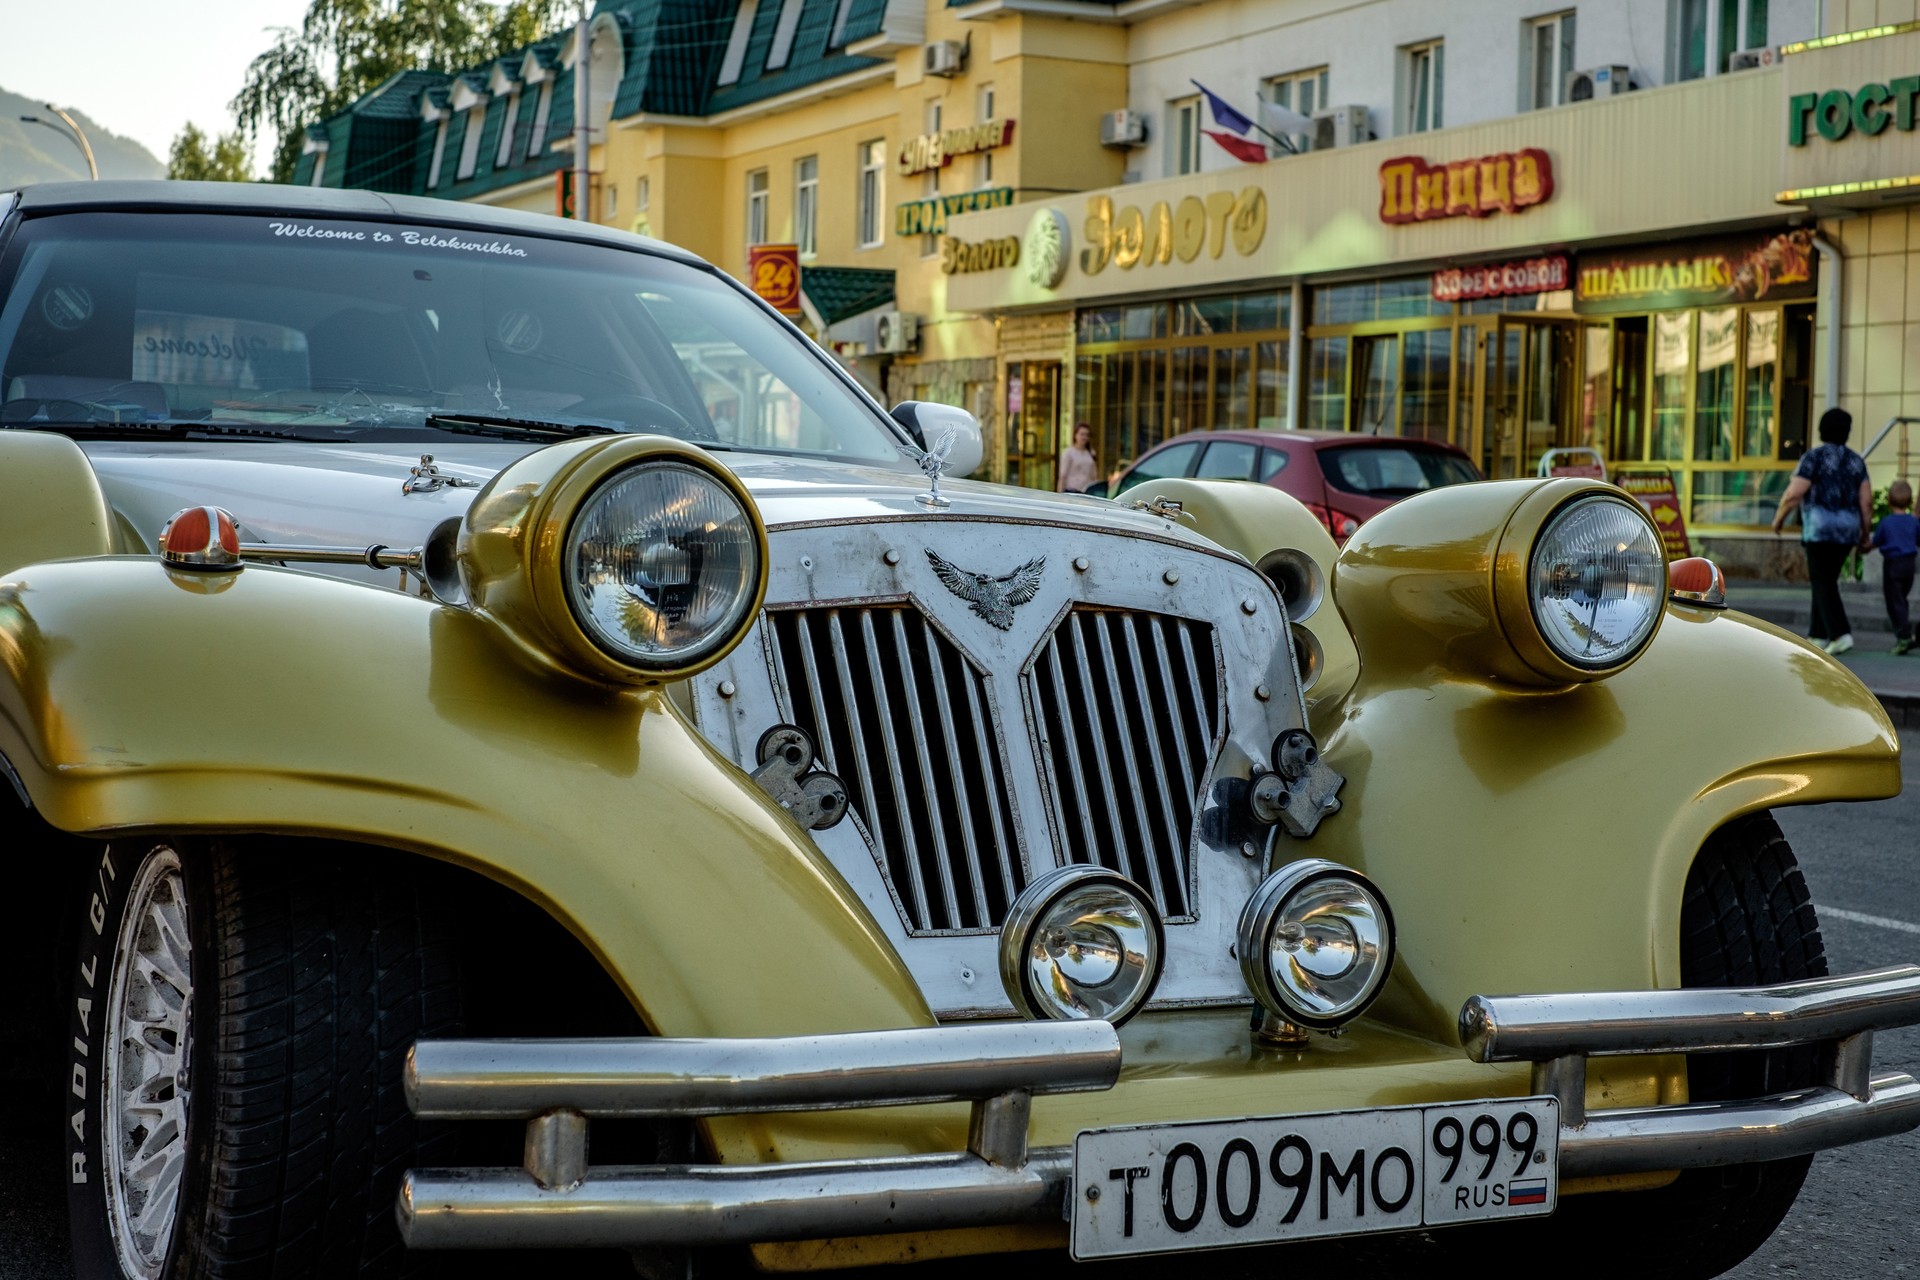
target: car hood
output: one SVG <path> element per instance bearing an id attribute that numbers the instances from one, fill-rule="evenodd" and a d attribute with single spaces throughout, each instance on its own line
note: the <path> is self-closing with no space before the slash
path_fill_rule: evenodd
<path id="1" fill-rule="evenodd" d="M 421 446 L 274 442 L 81 442 L 111 503 L 149 548 L 168 518 L 186 506 L 215 505 L 233 513 L 247 541 L 318 545 L 409 547 L 420 544 L 439 521 L 464 513 L 480 485 L 531 448 L 515 442 L 433 444 L 434 465 L 441 473 L 471 485 L 406 494 L 402 487 L 421 458 Z M 919 500 L 930 492 L 924 476 L 911 469 L 724 451 L 715 459 L 738 475 L 755 497 L 769 528 L 850 520 L 961 518 L 1043 522 L 1159 536 L 1205 545 L 1204 540 L 1168 520 L 1112 501 L 945 478 L 940 489 L 952 505 L 933 509 Z M 371 571 L 346 569 L 345 576 L 366 577 Z"/>

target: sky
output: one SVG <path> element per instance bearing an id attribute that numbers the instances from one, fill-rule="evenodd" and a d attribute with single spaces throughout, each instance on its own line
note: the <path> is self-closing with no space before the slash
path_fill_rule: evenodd
<path id="1" fill-rule="evenodd" d="M 172 140 L 190 120 L 211 136 L 233 128 L 227 104 L 239 89 L 251 59 L 272 44 L 271 27 L 299 25 L 309 0 L 240 0 L 236 3 L 180 5 L 141 0 L 0 0 L 5 36 L 0 42 L 0 87 L 63 107 L 77 107 L 109 130 L 136 139 L 164 163 Z M 272 148 L 262 144 L 255 169 L 262 169 Z"/>

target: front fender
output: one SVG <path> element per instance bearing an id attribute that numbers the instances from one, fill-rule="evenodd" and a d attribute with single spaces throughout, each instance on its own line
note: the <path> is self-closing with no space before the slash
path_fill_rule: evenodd
<path id="1" fill-rule="evenodd" d="M 0 751 L 52 826 L 92 837 L 135 830 L 256 832 L 323 835 L 409 850 L 477 869 L 542 905 L 594 951 L 656 1033 L 674 1036 L 755 1036 L 930 1025 L 932 1020 L 912 980 L 869 915 L 801 831 L 749 779 L 715 754 L 661 693 L 607 688 L 535 666 L 482 618 L 420 599 L 290 570 L 254 566 L 229 576 L 189 576 L 148 559 L 110 558 L 31 565 L 0 577 Z"/>
<path id="2" fill-rule="evenodd" d="M 1347 777 L 1342 811 L 1315 835 L 1315 852 L 1368 870 L 1393 900 L 1402 945 L 1395 986 L 1378 1008 L 1387 1019 L 1450 1035 L 1461 1004 L 1474 993 L 1678 988 L 1681 902 L 1688 868 L 1707 835 L 1739 815 L 1782 805 L 1885 798 L 1900 792 L 1898 737 L 1880 704 L 1844 667 L 1790 634 L 1755 619 L 1674 605 L 1646 654 L 1616 677 L 1558 692 L 1521 691 L 1432 671 L 1404 678 L 1364 671 L 1352 694 L 1327 710 L 1324 756 Z"/>
<path id="3" fill-rule="evenodd" d="M 1493 604 L 1494 549 L 1513 511 L 1543 487 L 1576 494 L 1574 481 L 1462 485 L 1407 500 L 1367 524 L 1335 564 L 1332 542 L 1306 510 L 1273 489 L 1242 482 L 1156 481 L 1138 493 L 1176 501 L 1200 532 L 1259 564 L 1278 548 L 1303 550 L 1331 574 L 1330 601 L 1305 620 L 1327 658 L 1319 682 L 1309 693 L 1312 727 L 1330 764 L 1346 777 L 1342 805 L 1297 852 L 1341 861 L 1373 874 L 1394 906 L 1402 952 L 1378 1015 L 1427 1035 L 1455 1038 L 1457 1010 L 1471 994 L 1679 987 L 1679 916 L 1687 872 L 1706 836 L 1738 815 L 1781 805 L 1884 798 L 1899 793 L 1898 739 L 1880 703 L 1842 666 L 1795 636 L 1746 616 L 1671 605 L 1647 653 L 1616 676 L 1557 690 L 1505 682 L 1489 664 L 1469 660 L 1498 639 Z"/>

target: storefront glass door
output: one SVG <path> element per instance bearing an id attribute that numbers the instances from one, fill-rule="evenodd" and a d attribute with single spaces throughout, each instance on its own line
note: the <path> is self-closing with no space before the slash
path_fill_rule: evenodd
<path id="1" fill-rule="evenodd" d="M 1563 320 L 1547 321 L 1502 317 L 1494 335 L 1485 470 L 1491 479 L 1533 475 L 1547 449 L 1584 444 L 1599 447 L 1608 406 L 1597 388 L 1582 380 L 1583 353 L 1599 364 L 1594 375 L 1603 379 L 1611 354 L 1607 328 Z"/>
<path id="2" fill-rule="evenodd" d="M 1061 366 L 1060 361 L 1027 361 L 1009 365 L 1007 383 L 1007 415 L 1008 433 L 1007 483 L 1052 490 L 1057 482 L 1057 452 L 1059 445 L 1058 407 Z"/>

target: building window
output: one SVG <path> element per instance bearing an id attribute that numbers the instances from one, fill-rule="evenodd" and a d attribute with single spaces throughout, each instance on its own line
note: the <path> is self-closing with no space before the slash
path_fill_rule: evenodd
<path id="1" fill-rule="evenodd" d="M 1762 48 L 1770 44 L 1769 0 L 1672 0 L 1669 21 L 1673 37 L 1673 80 L 1688 80 L 1732 70 L 1732 54 L 1741 50 Z"/>
<path id="2" fill-rule="evenodd" d="M 515 90 L 508 98 L 494 164 L 494 168 L 506 168 L 513 162 L 513 144 L 517 121 L 520 98 L 519 90 Z"/>
<path id="3" fill-rule="evenodd" d="M 484 125 L 485 106 L 476 106 L 466 113 L 465 131 L 456 176 L 457 180 L 472 177 L 476 168 L 479 148 Z"/>
<path id="4" fill-rule="evenodd" d="M 858 223 L 859 246 L 864 249 L 881 245 L 883 234 L 882 208 L 885 198 L 884 174 L 886 161 L 884 140 L 873 140 L 861 144 L 859 150 Z"/>
<path id="5" fill-rule="evenodd" d="M 724 86 L 736 83 L 741 77 L 745 56 L 757 13 L 758 0 L 742 0 L 738 10 L 717 80 L 718 85 Z"/>
<path id="6" fill-rule="evenodd" d="M 809 156 L 797 160 L 795 167 L 795 239 L 802 258 L 813 258 L 817 251 L 818 172 L 817 157 Z"/>
<path id="7" fill-rule="evenodd" d="M 1325 66 L 1271 78 L 1267 82 L 1266 101 L 1309 118 L 1329 106 L 1328 93 L 1329 71 Z M 1306 134 L 1285 135 L 1298 152 L 1311 149 L 1312 137 Z"/>
<path id="8" fill-rule="evenodd" d="M 829 49 L 839 49 L 846 44 L 846 28 L 851 18 L 856 0 L 838 0 L 836 11 L 830 35 Z"/>
<path id="9" fill-rule="evenodd" d="M 995 117 L 995 93 L 993 84 L 981 85 L 978 94 L 978 120 L 984 124 Z M 993 180 L 993 153 L 991 149 L 981 151 L 979 158 L 979 181 L 977 185 L 983 188 L 991 185 Z"/>
<path id="10" fill-rule="evenodd" d="M 618 213 L 618 184 L 609 180 L 605 188 L 605 219 L 610 221 L 616 218 Z"/>
<path id="11" fill-rule="evenodd" d="M 1402 115 L 1400 133 L 1418 133 L 1443 127 L 1444 66 L 1444 42 L 1432 41 L 1402 48 Z"/>
<path id="12" fill-rule="evenodd" d="M 747 213 L 746 230 L 747 242 L 750 246 L 767 242 L 768 214 L 768 170 L 760 169 L 749 172 L 746 177 L 747 195 Z"/>
<path id="13" fill-rule="evenodd" d="M 310 179 L 310 185 L 316 187 L 323 186 L 328 150 L 325 146 L 315 150 L 314 165 Z"/>
<path id="14" fill-rule="evenodd" d="M 783 0 L 765 65 L 768 70 L 783 69 L 788 65 L 798 25 L 804 5 L 804 0 Z"/>
<path id="15" fill-rule="evenodd" d="M 425 185 L 428 190 L 435 189 L 438 185 L 443 164 L 448 128 L 448 115 L 441 114 L 436 129 L 435 138 Z"/>
<path id="16" fill-rule="evenodd" d="M 1522 109 L 1539 109 L 1563 104 L 1566 79 L 1574 67 L 1575 33 L 1575 13 L 1569 12 L 1528 20 L 1524 35 L 1522 80 L 1524 92 Z"/>
<path id="17" fill-rule="evenodd" d="M 1199 96 L 1169 102 L 1167 110 L 1169 147 L 1167 161 L 1169 175 L 1183 175 L 1197 172 L 1201 169 L 1200 151 L 1203 107 Z"/>
<path id="18" fill-rule="evenodd" d="M 550 77 L 541 84 L 526 153 L 529 158 L 537 157 L 545 147 L 554 80 Z"/>

